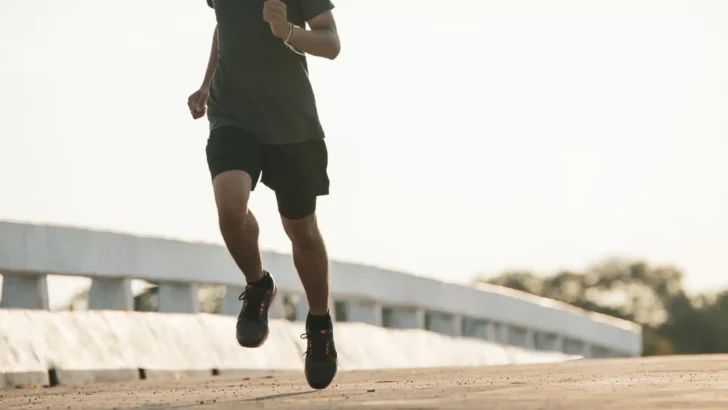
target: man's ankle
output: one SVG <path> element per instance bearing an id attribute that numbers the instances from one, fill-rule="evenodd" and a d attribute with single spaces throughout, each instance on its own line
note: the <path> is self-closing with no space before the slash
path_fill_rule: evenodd
<path id="1" fill-rule="evenodd" d="M 333 324 L 331 317 L 327 309 L 326 314 L 320 315 L 316 315 L 311 312 L 310 311 L 306 319 L 306 329 L 326 329 L 331 328 Z"/>
<path id="2" fill-rule="evenodd" d="M 255 286 L 266 286 L 266 287 L 272 284 L 272 279 L 269 273 L 264 270 L 263 270 L 260 276 L 255 279 L 252 280 L 246 276 L 246 281 L 248 285 Z"/>

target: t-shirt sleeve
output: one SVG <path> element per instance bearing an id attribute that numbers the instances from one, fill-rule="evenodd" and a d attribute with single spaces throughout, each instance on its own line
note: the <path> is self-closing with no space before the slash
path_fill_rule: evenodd
<path id="1" fill-rule="evenodd" d="M 214 8 L 213 1 L 214 0 L 206 0 L 207 4 L 210 8 Z"/>
<path id="2" fill-rule="evenodd" d="M 329 0 L 301 0 L 302 16 L 305 22 L 307 22 L 319 15 L 325 12 L 330 11 L 334 9 L 334 4 Z"/>

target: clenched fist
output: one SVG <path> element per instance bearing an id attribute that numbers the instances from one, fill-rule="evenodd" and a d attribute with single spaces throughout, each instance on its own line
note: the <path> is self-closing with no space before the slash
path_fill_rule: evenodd
<path id="1" fill-rule="evenodd" d="M 264 4 L 263 15 L 264 20 L 270 25 L 273 35 L 281 39 L 286 39 L 290 31 L 290 24 L 288 20 L 286 4 L 280 0 L 266 0 Z"/>
<path id="2" fill-rule="evenodd" d="M 198 119 L 205 115 L 206 109 L 206 105 L 209 94 L 209 89 L 203 87 L 198 90 L 189 96 L 187 104 L 193 119 Z"/>

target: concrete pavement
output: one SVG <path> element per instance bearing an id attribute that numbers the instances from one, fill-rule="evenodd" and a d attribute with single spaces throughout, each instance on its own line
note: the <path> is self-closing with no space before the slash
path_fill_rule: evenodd
<path id="1" fill-rule="evenodd" d="M 263 372 L 169 381 L 144 381 L 0 390 L 0 409 L 232 409 L 454 409 L 552 410 L 653 409 L 728 409 L 728 356 L 678 356 L 672 357 L 640 359 L 585 360 L 554 364 L 436 369 L 341 372 L 330 389 L 312 392 L 299 372 Z"/>

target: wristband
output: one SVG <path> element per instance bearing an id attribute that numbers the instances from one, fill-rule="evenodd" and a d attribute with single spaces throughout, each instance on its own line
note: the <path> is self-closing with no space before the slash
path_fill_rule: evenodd
<path id="1" fill-rule="evenodd" d="M 284 43 L 288 44 L 289 41 L 292 36 L 294 28 L 294 27 L 293 23 L 289 22 L 289 32 L 285 40 L 284 39 Z"/>
<path id="2" fill-rule="evenodd" d="M 305 57 L 305 53 L 302 52 L 296 49 L 296 48 L 289 44 L 289 40 L 291 39 L 294 29 L 294 27 L 293 23 L 289 22 L 289 32 L 285 40 L 283 41 L 285 46 L 297 54 Z"/>

